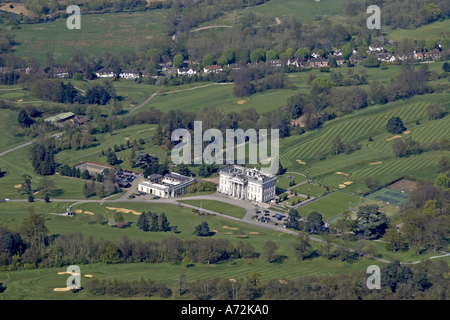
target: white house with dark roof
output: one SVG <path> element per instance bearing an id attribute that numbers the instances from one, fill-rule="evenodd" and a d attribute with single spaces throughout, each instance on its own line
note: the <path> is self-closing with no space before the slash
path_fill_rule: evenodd
<path id="1" fill-rule="evenodd" d="M 124 71 L 123 70 L 120 74 L 119 72 L 119 77 L 124 78 L 128 80 L 134 80 L 139 78 L 140 76 L 140 74 L 138 70 L 134 69 L 128 69 Z"/>
<path id="2" fill-rule="evenodd" d="M 287 64 L 289 66 L 294 66 L 298 68 L 300 66 L 298 60 L 299 59 L 293 58 L 292 59 L 288 59 Z"/>
<path id="3" fill-rule="evenodd" d="M 177 74 L 180 75 L 185 75 L 192 76 L 199 73 L 199 72 L 198 68 L 191 67 L 187 67 L 185 68 L 178 68 L 177 70 Z"/>
<path id="4" fill-rule="evenodd" d="M 115 75 L 114 71 L 112 69 L 108 68 L 103 68 L 95 72 L 96 76 L 100 78 L 110 77 L 114 77 Z"/>
<path id="5" fill-rule="evenodd" d="M 203 70 L 204 73 L 211 73 L 209 72 L 215 73 L 223 71 L 222 67 L 218 65 L 208 65 L 210 66 L 205 66 Z"/>

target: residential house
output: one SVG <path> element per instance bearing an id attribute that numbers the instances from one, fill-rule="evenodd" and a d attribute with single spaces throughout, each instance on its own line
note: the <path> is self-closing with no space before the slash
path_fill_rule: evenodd
<path id="1" fill-rule="evenodd" d="M 363 59 L 363 58 L 355 54 L 351 56 L 350 57 L 349 59 L 351 64 L 356 64 L 360 63 Z"/>
<path id="2" fill-rule="evenodd" d="M 69 73 L 67 68 L 54 68 L 53 73 L 53 77 L 56 78 L 64 78 L 69 77 Z"/>
<path id="3" fill-rule="evenodd" d="M 329 65 L 329 60 L 321 58 L 310 58 L 309 61 L 308 61 L 311 68 L 314 68 L 319 67 L 317 68 L 324 67 L 328 67 Z"/>
<path id="4" fill-rule="evenodd" d="M 273 67 L 282 67 L 282 63 L 280 59 L 276 59 L 274 60 L 270 60 L 270 65 Z"/>
<path id="5" fill-rule="evenodd" d="M 178 68 L 177 70 L 177 74 L 180 75 L 186 75 L 191 76 L 199 73 L 199 69 L 197 68 L 191 67 L 187 67 L 185 68 Z"/>
<path id="6" fill-rule="evenodd" d="M 440 53 L 439 49 L 435 49 L 430 51 L 429 50 L 426 54 L 425 52 L 425 58 L 433 60 L 438 59 L 441 57 L 441 51 Z"/>
<path id="7" fill-rule="evenodd" d="M 228 64 L 228 68 L 234 69 L 235 70 L 240 69 L 240 66 L 236 63 L 231 63 L 233 64 Z"/>
<path id="8" fill-rule="evenodd" d="M 342 55 L 338 56 L 335 56 L 335 59 L 338 66 L 343 65 L 347 62 L 346 61 L 342 56 Z"/>
<path id="9" fill-rule="evenodd" d="M 396 60 L 395 56 L 394 56 L 390 54 L 384 53 L 379 53 L 374 55 L 380 60 L 378 61 L 385 62 L 394 62 Z"/>
<path id="10" fill-rule="evenodd" d="M 220 67 L 222 66 L 214 65 L 211 65 L 204 67 L 203 72 L 206 73 L 211 73 L 209 72 L 215 73 L 223 71 L 224 70 Z"/>
<path id="11" fill-rule="evenodd" d="M 374 44 L 368 47 L 368 52 L 376 52 L 380 53 L 384 50 L 382 46 L 378 44 Z"/>
<path id="12" fill-rule="evenodd" d="M 119 72 L 119 77 L 124 78 L 128 80 L 134 80 L 139 78 L 140 76 L 140 74 L 138 70 L 134 69 L 128 69 L 124 71 L 123 70 L 120 74 Z"/>
<path id="13" fill-rule="evenodd" d="M 423 60 L 424 58 L 424 57 L 422 53 L 419 53 L 415 52 L 414 54 L 414 58 L 417 60 Z"/>
<path id="14" fill-rule="evenodd" d="M 287 64 L 289 66 L 294 66 L 298 68 L 300 65 L 298 61 L 298 59 L 294 58 L 292 59 L 288 59 Z"/>
<path id="15" fill-rule="evenodd" d="M 96 76 L 100 78 L 110 77 L 114 77 L 115 75 L 114 71 L 112 69 L 108 68 L 103 68 L 95 72 Z"/>
<path id="16" fill-rule="evenodd" d="M 339 50 L 333 52 L 333 55 L 336 56 L 342 56 L 342 52 L 341 49 L 337 49 Z"/>

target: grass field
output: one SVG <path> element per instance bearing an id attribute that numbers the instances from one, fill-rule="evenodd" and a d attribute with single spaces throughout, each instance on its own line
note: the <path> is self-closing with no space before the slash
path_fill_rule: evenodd
<path id="1" fill-rule="evenodd" d="M 280 189 L 288 189 L 289 187 L 289 182 L 293 180 L 296 183 L 294 184 L 298 184 L 303 182 L 307 179 L 302 175 L 294 173 L 285 173 L 282 175 L 277 177 L 276 187 Z M 293 177 L 293 179 L 290 179 L 286 177 Z"/>
<path id="2" fill-rule="evenodd" d="M 312 202 L 304 206 L 297 208 L 297 210 L 302 217 L 308 216 L 311 212 L 316 211 L 323 215 L 323 220 L 328 222 L 338 215 L 348 210 L 353 202 L 353 205 L 365 200 L 357 196 L 350 195 L 342 192 L 336 192 L 318 200 Z"/>
<path id="3" fill-rule="evenodd" d="M 345 186 L 344 191 L 355 192 L 359 190 L 366 191 L 363 181 L 366 177 L 376 178 L 381 182 L 387 182 L 399 176 L 410 175 L 420 178 L 427 178 L 432 179 L 436 176 L 435 167 L 439 157 L 449 152 L 427 152 L 419 155 L 402 158 L 395 157 L 391 148 L 393 140 L 386 141 L 393 136 L 385 131 L 386 120 L 392 116 L 400 116 L 410 133 L 402 136 L 410 137 L 421 142 L 432 142 L 450 136 L 450 117 L 446 116 L 440 120 L 428 121 L 426 117 L 426 109 L 429 104 L 443 102 L 446 110 L 449 110 L 449 103 L 446 94 L 432 94 L 394 102 L 386 105 L 375 105 L 346 116 L 326 122 L 321 129 L 286 138 L 280 144 L 281 164 L 290 170 L 304 173 L 316 183 L 336 188 L 345 182 L 353 182 Z M 344 142 L 358 140 L 361 149 L 347 155 L 334 156 L 331 152 L 331 140 L 339 134 Z M 315 156 L 317 151 L 322 151 L 326 156 L 326 160 L 317 160 Z M 307 163 L 306 165 L 299 164 L 295 159 L 301 159 Z M 369 142 L 368 137 L 372 137 L 373 141 Z M 420 124 L 416 125 L 418 119 Z"/>
<path id="4" fill-rule="evenodd" d="M 0 140 L 0 152 L 5 151 L 11 148 L 30 141 L 30 138 L 23 134 L 17 121 L 17 113 L 14 111 L 4 109 L 0 109 L 0 125 L 2 137 Z M 15 126 L 19 128 L 17 135 L 16 135 L 10 130 Z"/>
<path id="5" fill-rule="evenodd" d="M 84 14 L 81 20 L 81 29 L 68 29 L 66 25 L 66 19 L 59 19 L 53 22 L 25 25 L 20 29 L 15 29 L 11 31 L 18 43 L 14 53 L 20 57 L 36 58 L 41 63 L 45 63 L 47 51 L 53 53 L 55 63 L 63 63 L 69 61 L 77 51 L 91 55 L 97 55 L 109 52 L 114 53 L 129 52 L 139 47 L 142 43 L 155 37 L 164 37 L 164 20 L 169 10 L 162 9 L 143 12 L 96 14 Z"/>
<path id="6" fill-rule="evenodd" d="M 404 38 L 410 38 L 415 40 L 426 39 L 424 40 L 433 39 L 439 39 L 443 34 L 443 37 L 448 37 L 450 34 L 450 20 L 446 18 L 446 20 L 434 22 L 435 23 L 428 24 L 412 30 L 400 29 L 393 30 L 387 27 L 383 31 L 383 33 L 387 33 L 387 38 L 395 41 L 399 41 Z"/>
<path id="7" fill-rule="evenodd" d="M 120 103 L 121 103 L 124 111 L 129 111 L 135 107 L 139 106 L 141 104 L 154 93 L 156 92 L 159 86 L 142 83 L 138 83 L 134 81 L 126 80 L 121 79 L 120 81 L 113 81 L 113 85 L 116 91 L 116 94 Z M 87 80 L 79 81 L 75 81 L 71 80 L 64 80 L 66 83 L 70 81 L 81 93 L 88 90 L 90 86 L 98 83 L 102 83 L 104 79 Z M 139 111 L 143 110 L 147 110 L 150 104 L 142 107 Z"/>
<path id="8" fill-rule="evenodd" d="M 306 183 L 289 190 L 296 193 L 298 193 L 309 196 L 319 197 L 321 196 L 327 191 L 326 188 L 315 185 L 314 184 Z"/>
<path id="9" fill-rule="evenodd" d="M 225 215 L 235 217 L 240 219 L 244 217 L 246 213 L 245 209 L 240 207 L 225 203 L 214 200 L 182 200 L 180 202 L 192 205 L 196 207 L 221 213 Z"/>

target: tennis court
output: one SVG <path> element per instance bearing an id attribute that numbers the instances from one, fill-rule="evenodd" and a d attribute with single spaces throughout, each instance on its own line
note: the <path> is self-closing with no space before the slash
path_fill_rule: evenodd
<path id="1" fill-rule="evenodd" d="M 365 198 L 370 199 L 372 199 L 390 204 L 397 205 L 405 204 L 408 200 L 409 196 L 406 192 L 398 191 L 386 188 L 383 188 L 379 190 L 365 197 Z"/>

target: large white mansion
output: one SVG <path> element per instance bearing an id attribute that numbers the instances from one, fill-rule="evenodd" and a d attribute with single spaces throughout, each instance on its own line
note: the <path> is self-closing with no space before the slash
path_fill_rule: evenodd
<path id="1" fill-rule="evenodd" d="M 194 178 L 185 176 L 174 172 L 166 174 L 163 176 L 159 174 L 153 174 L 149 176 L 144 180 L 139 182 L 138 187 L 139 191 L 147 193 L 151 195 L 158 196 L 164 198 L 169 198 L 178 196 L 183 194 L 186 192 L 186 188 L 194 182 Z"/>
<path id="2" fill-rule="evenodd" d="M 276 176 L 264 173 L 263 173 L 255 168 L 251 169 L 235 165 L 232 166 L 220 171 L 220 175 L 219 192 L 235 198 L 260 202 L 265 202 L 275 198 L 276 192 Z"/>

